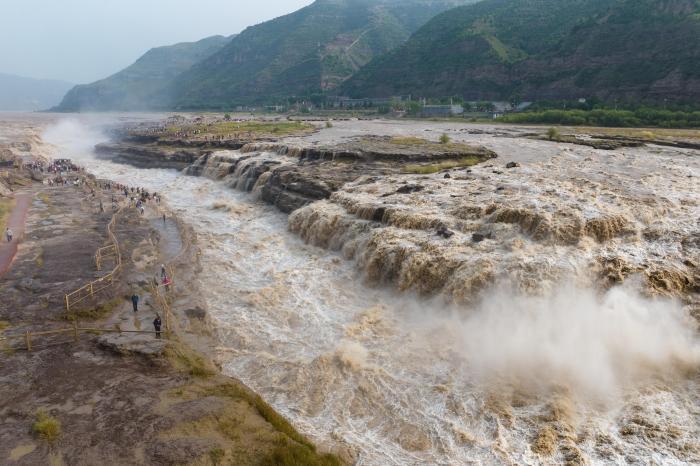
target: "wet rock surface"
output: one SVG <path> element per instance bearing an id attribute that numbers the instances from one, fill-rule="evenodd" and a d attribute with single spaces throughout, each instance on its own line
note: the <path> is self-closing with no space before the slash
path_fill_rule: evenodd
<path id="1" fill-rule="evenodd" d="M 478 161 L 497 157 L 496 153 L 481 147 L 462 144 L 440 144 L 417 138 L 406 139 L 372 136 L 354 138 L 350 141 L 324 146 L 290 145 L 277 142 L 236 142 L 241 151 L 221 151 L 213 154 L 209 145 L 198 143 L 193 145 L 171 140 L 168 144 L 180 144 L 178 149 L 156 143 L 151 139 L 127 137 L 125 141 L 96 145 L 96 152 L 117 162 L 127 163 L 140 167 L 171 168 L 185 169 L 186 174 L 197 176 L 207 176 L 217 179 L 230 179 L 229 183 L 236 189 L 250 191 L 257 187 L 261 190 L 262 199 L 276 206 L 285 213 L 289 213 L 314 201 L 327 198 L 345 184 L 362 176 L 381 175 L 401 172 L 407 164 L 419 162 L 427 164 L 450 160 L 460 160 L 470 157 Z"/>
<path id="2" fill-rule="evenodd" d="M 212 152 L 209 150 L 200 150 L 196 148 L 191 149 L 180 147 L 168 147 L 156 145 L 146 145 L 123 142 L 115 142 L 111 143 L 100 143 L 95 146 L 95 150 L 98 155 L 122 163 L 127 163 L 144 168 L 165 168 L 182 169 L 193 163 L 201 156 Z"/>
<path id="3" fill-rule="evenodd" d="M 152 335 L 144 336 L 135 336 L 127 334 L 110 333 L 100 336 L 97 341 L 100 347 L 119 355 L 129 356 L 133 355 L 140 356 L 150 359 L 154 359 L 162 357 L 168 342 L 163 339 L 155 339 Z"/>
<path id="4" fill-rule="evenodd" d="M 692 300 L 688 282 L 696 263 L 696 191 L 689 181 L 698 167 L 692 153 L 648 147 L 600 151 L 592 147 L 528 139 L 521 135 L 534 129 L 471 127 L 445 123 L 345 122 L 300 141 L 289 141 L 288 147 L 323 146 L 368 132 L 397 136 L 424 134 L 435 140 L 442 134 L 486 146 L 499 153 L 499 161 L 423 174 L 403 171 L 371 174 L 347 182 L 329 197 L 297 209 L 287 220 L 250 197 L 226 189 L 261 191 L 272 170 L 255 174 L 261 167 L 300 163 L 294 151 L 241 151 L 202 164 L 202 173 L 222 182 L 162 176 L 173 184 L 172 191 L 209 246 L 204 255 L 213 314 L 222 327 L 222 358 L 230 373 L 245 374 L 262 394 L 321 438 L 348 442 L 363 461 L 374 464 L 410 463 L 608 463 L 642 462 L 650 456 L 671 463 L 698 463 L 694 347 L 686 337 L 697 325 L 664 299 L 641 300 L 623 290 L 641 288 L 652 294 Z M 608 396 L 617 389 L 622 391 L 611 409 L 578 401 L 581 388 Z M 301 243 L 286 231 L 286 225 L 307 242 L 342 253 L 351 263 Z M 172 419 L 161 420 L 171 438 L 192 430 L 192 422 L 173 430 Z M 559 281 L 564 277 L 588 288 L 591 294 L 577 295 Z M 347 165 L 325 152 L 323 166 L 340 171 Z M 482 370 L 498 376 L 485 388 L 473 376 Z M 651 380 L 640 382 L 626 374 L 635 369 L 651 372 Z M 425 187 L 421 191 L 397 195 L 396 190 L 409 183 Z M 156 174 L 120 167 L 131 177 L 151 178 Z M 449 240 L 435 233 L 443 226 L 455 234 Z M 485 306 L 475 302 L 475 295 L 493 299 Z M 493 287 L 508 279 L 517 289 Z M 500 168 L 512 160 L 522 166 L 516 169 Z M 369 288 L 356 281 L 358 267 Z M 680 316 L 675 326 L 667 327 L 669 316 Z M 408 293 L 385 291 L 380 283 Z M 685 305 L 697 319 L 698 306 Z"/>

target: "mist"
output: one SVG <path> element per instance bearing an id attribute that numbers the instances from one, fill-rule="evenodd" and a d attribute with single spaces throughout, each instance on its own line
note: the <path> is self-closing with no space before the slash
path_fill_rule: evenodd
<path id="1" fill-rule="evenodd" d="M 541 393 L 563 386 L 584 397 L 601 400 L 617 397 L 626 389 L 639 386 L 657 378 L 672 377 L 697 368 L 700 361 L 700 345 L 691 319 L 678 303 L 670 300 L 647 298 L 628 288 L 616 287 L 601 295 L 592 289 L 583 289 L 570 285 L 561 285 L 549 296 L 531 296 L 515 293 L 507 287 L 496 288 L 486 294 L 481 303 L 468 317 L 451 322 L 470 371 L 479 382 L 487 385 L 504 384 L 535 393 Z"/>

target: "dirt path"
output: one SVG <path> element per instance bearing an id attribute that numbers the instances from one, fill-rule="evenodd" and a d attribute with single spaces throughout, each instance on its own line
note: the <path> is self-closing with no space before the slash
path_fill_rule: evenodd
<path id="1" fill-rule="evenodd" d="M 16 204 L 8 219 L 7 226 L 12 230 L 14 237 L 11 243 L 7 243 L 4 230 L 2 233 L 2 242 L 0 245 L 0 277 L 2 277 L 9 269 L 16 255 L 20 241 L 24 232 L 26 217 L 33 197 L 33 193 L 21 193 L 16 195 Z"/>

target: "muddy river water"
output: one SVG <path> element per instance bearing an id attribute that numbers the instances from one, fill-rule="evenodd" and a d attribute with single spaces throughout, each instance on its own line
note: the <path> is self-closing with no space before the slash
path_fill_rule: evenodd
<path id="1" fill-rule="evenodd" d="M 633 280 L 627 285 L 604 292 L 575 283 L 563 284 L 536 296 L 521 295 L 496 285 L 483 301 L 469 306 L 451 303 L 439 295 L 430 299 L 367 282 L 355 262 L 329 250 L 309 245 L 288 229 L 288 217 L 258 200 L 256 193 L 238 192 L 212 179 L 186 176 L 174 170 L 139 169 L 94 158 L 91 147 L 104 138 L 94 123 L 75 119 L 43 124 L 46 153 L 70 157 L 98 176 L 164 194 L 170 208 L 196 229 L 202 253 L 202 289 L 219 335 L 219 356 L 225 371 L 249 385 L 316 442 L 354 451 L 359 464 L 529 464 L 562 462 L 683 464 L 700 462 L 700 398 L 698 368 L 700 354 L 695 323 L 682 303 L 664 298 L 641 297 Z M 700 194 L 686 175 L 700 176 L 696 155 L 659 148 L 651 160 L 631 150 L 618 154 L 610 173 L 651 172 L 660 163 L 684 173 L 678 193 L 664 193 L 672 202 L 679 197 L 697 202 Z M 474 135 L 473 139 L 498 152 L 502 161 L 517 160 L 524 163 L 555 154 L 543 153 L 555 144 Z M 423 126 L 385 123 L 353 130 L 351 122 L 315 137 L 341 138 L 356 131 L 422 135 Z M 601 156 L 598 150 L 574 149 L 571 160 Z M 589 176 L 605 178 L 608 174 L 597 171 Z M 553 163 L 552 172 L 566 165 Z"/>

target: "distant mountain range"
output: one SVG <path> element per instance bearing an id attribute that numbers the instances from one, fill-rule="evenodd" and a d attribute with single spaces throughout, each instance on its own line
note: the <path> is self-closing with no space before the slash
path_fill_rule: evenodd
<path id="1" fill-rule="evenodd" d="M 0 111 L 34 111 L 47 109 L 57 104 L 63 96 L 73 85 L 71 83 L 55 80 L 36 79 L 7 74 L 0 73 Z"/>
<path id="2" fill-rule="evenodd" d="M 269 102 L 275 99 L 293 96 L 307 96 L 333 90 L 371 60 L 404 43 L 412 33 L 437 14 L 457 5 L 471 3 L 476 0 L 318 0 L 312 4 L 291 14 L 248 28 L 219 51 L 176 78 L 171 89 L 172 105 L 177 108 L 207 108 L 228 107 L 238 104 Z"/>
<path id="3" fill-rule="evenodd" d="M 76 86 L 68 92 L 62 102 L 54 109 L 60 111 L 143 110 L 163 107 L 163 93 L 175 78 L 196 63 L 202 61 L 218 51 L 234 37 L 214 36 L 195 42 L 188 42 L 151 49 L 134 63 L 123 70 L 105 79 L 89 84 Z"/>
<path id="4" fill-rule="evenodd" d="M 569 100 L 594 96 L 604 100 L 700 103 L 700 0 L 482 0 L 342 0 L 319 0 L 293 13 L 246 29 L 233 38 L 214 37 L 199 42 L 152 49 L 129 68 L 107 79 L 70 90 L 58 110 L 229 109 L 238 105 L 278 103 L 290 98 L 309 98 L 325 94 L 358 97 L 385 97 L 409 94 L 419 97 L 459 96 L 471 100 Z"/>
<path id="5" fill-rule="evenodd" d="M 696 0 L 486 0 L 477 4 L 454 9 L 436 17 L 415 33 L 405 45 L 371 63 L 353 77 L 343 88 L 346 93 L 356 96 L 380 96 L 412 93 L 426 97 L 456 95 L 472 100 L 501 100 L 505 99 L 546 100 L 585 98 L 595 96 L 607 100 L 700 102 L 700 2 Z"/>

